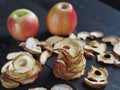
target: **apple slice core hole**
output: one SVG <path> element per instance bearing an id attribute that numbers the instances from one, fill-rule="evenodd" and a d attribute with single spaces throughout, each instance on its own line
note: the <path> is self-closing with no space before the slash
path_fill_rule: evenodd
<path id="1" fill-rule="evenodd" d="M 95 75 L 99 75 L 97 76 L 101 75 L 101 72 L 97 70 L 95 71 Z"/>
<path id="2" fill-rule="evenodd" d="M 112 57 L 108 54 L 104 55 L 105 58 L 109 58 Z"/>

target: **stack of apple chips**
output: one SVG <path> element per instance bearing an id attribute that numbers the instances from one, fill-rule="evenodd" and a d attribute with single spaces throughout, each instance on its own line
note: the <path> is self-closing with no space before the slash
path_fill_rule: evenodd
<path id="1" fill-rule="evenodd" d="M 86 60 L 83 55 L 83 48 L 76 40 L 69 38 L 65 38 L 64 40 L 60 41 L 54 45 L 54 50 L 58 52 L 58 56 L 54 66 L 53 71 L 54 75 L 58 78 L 64 79 L 65 80 L 69 80 L 79 78 L 83 75 L 85 71 L 86 61 Z"/>
<path id="2" fill-rule="evenodd" d="M 15 54 L 15 52 L 8 55 L 9 59 L 12 59 L 4 65 L 3 66 L 1 70 L 1 75 L 0 79 L 2 84 L 5 88 L 15 88 L 19 86 L 19 85 L 23 85 L 32 83 L 38 78 L 40 71 L 41 73 L 42 67 L 42 66 L 40 62 L 34 59 L 32 55 L 30 53 L 26 52 L 16 52 Z"/>

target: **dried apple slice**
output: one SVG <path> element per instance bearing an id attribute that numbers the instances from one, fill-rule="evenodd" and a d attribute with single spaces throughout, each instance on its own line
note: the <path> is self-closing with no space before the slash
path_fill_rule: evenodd
<path id="1" fill-rule="evenodd" d="M 81 49 L 82 52 L 82 46 L 80 46 L 80 44 L 75 40 L 71 38 L 65 38 L 64 40 L 60 41 L 54 45 L 54 49 L 63 49 L 67 52 L 68 52 L 71 57 L 76 57 Z"/>
<path id="2" fill-rule="evenodd" d="M 113 46 L 113 50 L 116 54 L 120 56 L 120 41 L 118 42 Z"/>
<path id="3" fill-rule="evenodd" d="M 27 90 L 47 90 L 47 88 L 41 87 L 37 87 L 35 88 L 31 88 Z"/>
<path id="4" fill-rule="evenodd" d="M 47 60 L 52 54 L 53 53 L 47 50 L 46 50 L 42 52 L 40 56 L 39 60 L 43 66 L 45 64 Z"/>
<path id="5" fill-rule="evenodd" d="M 94 58 L 95 56 L 92 51 L 91 51 L 84 49 L 84 56 L 87 58 Z"/>
<path id="6" fill-rule="evenodd" d="M 90 32 L 90 37 L 93 38 L 102 38 L 104 35 L 104 33 L 99 31 L 94 31 Z"/>
<path id="7" fill-rule="evenodd" d="M 108 82 L 107 79 L 109 75 L 106 69 L 104 68 L 99 67 L 101 68 L 97 68 L 93 66 L 92 66 L 88 73 L 87 77 L 85 79 L 84 77 L 84 82 L 89 86 L 93 88 L 101 88 L 107 85 Z"/>
<path id="8" fill-rule="evenodd" d="M 2 86 L 9 89 L 18 87 L 20 84 L 8 78 L 3 74 L 0 76 L 0 80 L 2 84 Z"/>
<path id="9" fill-rule="evenodd" d="M 114 35 L 109 35 L 102 38 L 103 43 L 104 42 L 110 42 L 112 46 L 113 45 L 114 45 L 120 41 L 120 38 Z"/>
<path id="10" fill-rule="evenodd" d="M 6 71 L 9 66 L 9 70 L 13 70 L 14 69 L 12 63 L 12 61 L 9 61 L 3 65 L 1 71 L 1 73 L 7 72 Z"/>
<path id="11" fill-rule="evenodd" d="M 90 37 L 90 33 L 85 31 L 82 31 L 78 33 L 77 37 L 83 40 L 86 40 L 87 37 Z"/>
<path id="12" fill-rule="evenodd" d="M 69 36 L 69 38 L 77 39 L 76 38 L 78 37 L 73 33 L 72 32 Z"/>
<path id="13" fill-rule="evenodd" d="M 50 90 L 73 90 L 73 89 L 70 85 L 66 84 L 57 84 L 53 86 Z"/>
<path id="14" fill-rule="evenodd" d="M 37 46 L 37 43 L 39 43 L 35 41 L 37 40 L 32 37 L 31 37 L 27 39 L 25 45 L 25 49 L 30 52 L 34 54 L 40 54 L 42 52 L 41 47 L 42 46 Z"/>
<path id="15" fill-rule="evenodd" d="M 63 37 L 57 36 L 52 36 L 48 38 L 44 41 L 48 44 L 48 45 L 53 47 L 54 44 L 64 39 Z"/>
<path id="16" fill-rule="evenodd" d="M 120 67 L 120 58 L 119 60 L 115 60 L 114 65 L 118 67 Z"/>
<path id="17" fill-rule="evenodd" d="M 15 70 L 15 72 L 22 73 L 24 73 L 30 70 L 34 67 L 35 63 L 35 62 L 34 58 L 30 57 L 27 55 L 21 55 L 23 54 L 20 55 L 13 60 L 13 66 Z"/>
<path id="18" fill-rule="evenodd" d="M 18 51 L 20 52 L 12 52 L 7 54 L 6 59 L 9 60 L 15 59 L 16 57 L 22 54 L 28 55 L 28 56 L 32 57 L 32 55 L 28 52 L 22 51 Z"/>
<path id="19" fill-rule="evenodd" d="M 104 53 L 102 52 L 106 51 L 107 47 L 106 43 L 101 43 L 97 41 L 93 40 L 94 41 L 90 41 L 87 45 L 85 45 L 84 49 L 89 50 L 87 51 L 92 51 L 98 53 Z"/>
<path id="20" fill-rule="evenodd" d="M 98 55 L 97 56 L 97 61 L 100 62 L 101 62 L 105 64 L 114 64 L 114 62 L 119 60 L 119 57 L 116 55 L 111 51 L 107 51 Z"/>

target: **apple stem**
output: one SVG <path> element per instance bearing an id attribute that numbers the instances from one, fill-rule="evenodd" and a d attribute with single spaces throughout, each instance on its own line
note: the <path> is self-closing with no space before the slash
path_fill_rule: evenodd
<path id="1" fill-rule="evenodd" d="M 62 9 L 66 9 L 68 6 L 69 5 L 63 4 L 62 7 Z"/>
<path id="2" fill-rule="evenodd" d="M 22 12 L 24 13 L 20 13 L 19 12 L 18 17 L 21 17 L 27 14 L 26 12 Z"/>

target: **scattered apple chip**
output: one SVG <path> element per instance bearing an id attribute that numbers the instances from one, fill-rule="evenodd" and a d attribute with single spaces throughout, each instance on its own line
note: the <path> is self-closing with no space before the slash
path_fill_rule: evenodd
<path id="1" fill-rule="evenodd" d="M 114 45 L 120 41 L 120 38 L 114 35 L 109 35 L 102 38 L 103 43 L 104 42 L 110 42 L 112 46 L 113 45 Z"/>
<path id="2" fill-rule="evenodd" d="M 116 55 L 111 51 L 107 51 L 98 55 L 97 56 L 97 61 L 100 62 L 101 62 L 105 64 L 114 64 L 114 62 L 119 60 L 119 57 Z"/>
<path id="3" fill-rule="evenodd" d="M 91 58 L 95 57 L 95 56 L 92 51 L 91 51 L 84 49 L 84 54 L 85 58 Z"/>
<path id="4" fill-rule="evenodd" d="M 84 49 L 92 51 L 96 53 L 104 53 L 102 52 L 106 51 L 107 47 L 106 43 L 101 43 L 97 41 L 93 40 L 94 41 L 90 41 L 87 45 L 85 45 Z"/>
<path id="5" fill-rule="evenodd" d="M 77 37 L 81 39 L 86 40 L 87 37 L 90 37 L 90 33 L 85 31 L 82 31 L 78 33 Z"/>
<path id="6" fill-rule="evenodd" d="M 73 89 L 70 85 L 66 84 L 57 84 L 53 86 L 50 90 L 73 90 Z"/>
<path id="7" fill-rule="evenodd" d="M 76 38 L 78 37 L 73 33 L 72 32 L 69 36 L 69 38 L 77 39 Z"/>
<path id="8" fill-rule="evenodd" d="M 118 42 L 113 46 L 113 50 L 116 54 L 120 56 L 120 41 Z"/>
<path id="9" fill-rule="evenodd" d="M 52 52 L 51 52 L 47 50 L 46 50 L 42 52 L 39 59 L 42 65 L 44 65 L 49 57 L 52 55 Z"/>
<path id="10" fill-rule="evenodd" d="M 88 73 L 88 76 L 84 78 L 84 82 L 89 86 L 93 88 L 101 88 L 106 86 L 108 82 L 107 79 L 109 75 L 106 69 L 104 68 L 99 67 L 101 68 L 95 68 L 97 67 L 92 66 Z"/>
<path id="11" fill-rule="evenodd" d="M 99 31 L 93 31 L 91 32 L 90 33 L 90 38 L 102 38 L 104 35 L 104 33 Z"/>
<path id="12" fill-rule="evenodd" d="M 2 75 L 5 71 L 6 73 L 6 71 L 9 66 L 9 70 L 13 70 L 14 69 L 12 63 L 12 61 L 9 61 L 3 65 L 1 69 L 1 71 Z"/>
<path id="13" fill-rule="evenodd" d="M 120 67 L 120 59 L 116 59 L 118 60 L 115 60 L 114 65 L 118 67 Z"/>
<path id="14" fill-rule="evenodd" d="M 18 51 L 20 52 L 12 52 L 7 54 L 6 59 L 9 60 L 15 59 L 16 57 L 22 54 L 25 54 L 30 56 L 31 57 L 33 56 L 28 52 L 22 51 Z"/>
<path id="15" fill-rule="evenodd" d="M 31 37 L 27 39 L 26 42 L 25 46 L 26 50 L 27 50 L 32 53 L 35 54 L 40 54 L 42 52 L 41 48 L 42 47 L 37 45 L 38 42 L 36 42 L 36 39 L 32 37 Z"/>

